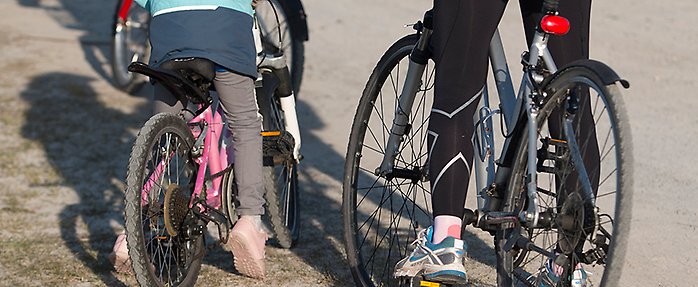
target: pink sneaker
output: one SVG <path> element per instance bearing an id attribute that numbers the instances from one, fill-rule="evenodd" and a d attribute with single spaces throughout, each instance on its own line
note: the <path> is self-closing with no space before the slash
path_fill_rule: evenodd
<path id="1" fill-rule="evenodd" d="M 121 273 L 132 274 L 131 262 L 128 254 L 128 250 L 126 241 L 126 237 L 125 233 L 120 233 L 116 240 L 113 248 L 113 252 L 108 255 L 108 259 L 113 265 L 117 273 Z"/>
<path id="2" fill-rule="evenodd" d="M 233 254 L 234 264 L 237 271 L 248 277 L 262 279 L 265 275 L 265 243 L 268 238 L 267 234 L 263 231 L 257 230 L 254 223 L 249 218 L 241 217 L 234 226 L 229 236 L 228 244 Z"/>

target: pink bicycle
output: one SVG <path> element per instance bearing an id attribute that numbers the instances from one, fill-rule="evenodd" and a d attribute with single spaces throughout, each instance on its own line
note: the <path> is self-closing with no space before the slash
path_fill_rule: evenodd
<path id="1" fill-rule="evenodd" d="M 233 175 L 234 157 L 226 143 L 228 135 L 220 103 L 209 91 L 213 77 L 214 64 L 206 59 L 192 58 L 164 63 L 158 69 L 139 62 L 129 65 L 129 72 L 142 74 L 156 80 L 170 91 L 174 96 L 191 104 L 178 115 L 165 113 L 157 114 L 148 120 L 139 133 L 133 147 L 128 166 L 126 181 L 125 215 L 127 240 L 133 269 L 141 286 L 191 286 L 196 282 L 205 251 L 205 233 L 208 223 L 214 223 L 218 229 L 219 240 L 225 244 L 235 219 L 235 187 Z M 282 54 L 263 56 L 259 68 L 260 75 L 256 96 L 263 116 L 264 182 L 268 224 L 280 247 L 290 248 L 297 240 L 299 232 L 297 169 L 300 158 L 300 136 L 290 75 Z"/>

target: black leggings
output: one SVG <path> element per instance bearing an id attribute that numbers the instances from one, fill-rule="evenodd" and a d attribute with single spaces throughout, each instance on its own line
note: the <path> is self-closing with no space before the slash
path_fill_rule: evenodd
<path id="1" fill-rule="evenodd" d="M 431 43 L 436 69 L 434 101 L 430 119 L 428 143 L 429 149 L 429 168 L 434 216 L 447 215 L 462 217 L 474 152 L 472 144 L 473 126 L 473 116 L 483 88 L 486 83 L 489 44 L 504 11 L 507 1 L 503 0 L 434 0 L 434 32 Z M 548 47 L 557 65 L 562 66 L 575 60 L 588 58 L 589 20 L 590 16 L 591 0 L 562 0 L 559 7 L 560 15 L 570 20 L 571 28 L 567 35 L 550 37 Z M 542 0 L 519 0 L 527 39 L 530 46 L 536 24 L 540 21 Z"/>

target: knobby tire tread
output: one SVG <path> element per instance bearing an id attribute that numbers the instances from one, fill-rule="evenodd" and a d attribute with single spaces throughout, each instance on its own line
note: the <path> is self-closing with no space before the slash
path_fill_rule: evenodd
<path id="1" fill-rule="evenodd" d="M 283 248 L 288 249 L 294 246 L 297 240 L 284 222 L 284 218 L 281 212 L 282 209 L 280 205 L 281 203 L 276 187 L 276 182 L 277 178 L 273 167 L 263 167 L 263 175 L 264 173 L 263 182 L 265 191 L 264 195 L 267 205 L 267 212 L 272 229 L 276 236 L 277 243 Z"/>

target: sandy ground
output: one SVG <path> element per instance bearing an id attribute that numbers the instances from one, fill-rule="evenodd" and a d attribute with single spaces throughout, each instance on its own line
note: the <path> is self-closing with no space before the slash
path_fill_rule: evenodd
<path id="1" fill-rule="evenodd" d="M 147 88 L 132 96 L 110 87 L 109 51 L 111 18 L 115 0 L 1 0 L 0 11 L 0 143 L 0 239 L 0 286 L 134 286 L 135 279 L 113 273 L 106 259 L 117 232 L 122 230 L 122 183 L 132 140 L 148 115 Z M 693 21 L 698 12 L 698 2 L 687 0 L 666 2 L 643 0 L 596 1 L 593 10 L 591 55 L 609 64 L 633 84 L 625 96 L 633 132 L 635 164 L 634 209 L 631 236 L 621 286 L 690 286 L 691 271 L 698 266 L 698 250 L 692 245 L 698 238 L 695 221 L 698 201 L 694 143 L 698 140 L 697 118 L 698 100 L 693 94 L 698 82 L 692 78 L 698 58 L 698 34 Z M 200 286 L 344 286 L 353 284 L 344 259 L 340 220 L 341 176 L 351 118 L 368 75 L 384 50 L 397 38 L 412 32 L 401 25 L 415 22 L 430 5 L 430 1 L 304 0 L 310 28 L 310 41 L 306 43 L 306 69 L 299 109 L 306 158 L 301 172 L 303 219 L 302 243 L 294 250 L 269 249 L 269 275 L 264 281 L 253 281 L 237 275 L 227 254 L 220 246 L 212 246 L 199 279 Z M 516 4 L 510 5 L 501 27 L 509 59 L 515 63 L 524 47 Z M 477 259 L 468 263 L 475 286 L 492 286 L 494 258 L 484 245 Z M 474 233 L 485 242 L 492 242 L 485 234 Z"/>

